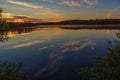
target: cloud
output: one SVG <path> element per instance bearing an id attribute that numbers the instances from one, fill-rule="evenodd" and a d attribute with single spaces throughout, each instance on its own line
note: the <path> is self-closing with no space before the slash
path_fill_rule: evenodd
<path id="1" fill-rule="evenodd" d="M 9 13 L 2 13 L 2 17 L 5 18 L 13 18 L 13 14 Z"/>
<path id="2" fill-rule="evenodd" d="M 54 0 L 42 0 L 44 1 L 51 2 L 49 3 L 54 3 Z"/>
<path id="3" fill-rule="evenodd" d="M 46 45 L 45 47 L 39 48 L 40 51 L 44 50 L 48 48 Z"/>
<path id="4" fill-rule="evenodd" d="M 44 43 L 46 41 L 42 40 L 37 41 L 29 42 L 17 45 L 16 45 L 11 48 L 20 48 L 29 46 L 34 45 L 40 43 Z"/>
<path id="5" fill-rule="evenodd" d="M 113 13 L 109 12 L 108 14 L 107 12 L 106 18 L 112 18 L 113 17 Z"/>
<path id="6" fill-rule="evenodd" d="M 47 16 L 47 19 L 55 19 L 53 18 L 57 19 L 61 19 L 64 18 L 64 15 L 54 10 L 50 9 L 45 9 L 41 11 L 44 13 L 41 13 L 42 15 Z M 49 15 L 51 16 L 48 16 Z"/>
<path id="7" fill-rule="evenodd" d="M 94 5 L 98 3 L 98 0 L 58 0 L 57 4 L 58 4 L 71 7 L 89 7 Z M 52 3 L 56 3 L 56 1 L 54 0 L 42 0 L 45 1 Z"/>
<path id="8" fill-rule="evenodd" d="M 7 0 L 8 3 L 14 4 L 27 7 L 34 8 L 43 8 L 43 6 L 37 5 L 30 3 L 18 1 L 12 0 Z"/>
<path id="9" fill-rule="evenodd" d="M 106 13 L 105 17 L 109 19 L 112 18 L 120 18 L 120 17 L 117 16 L 120 16 L 120 12 L 116 11 L 111 12 L 113 11 Z"/>
<path id="10" fill-rule="evenodd" d="M 92 6 L 96 4 L 97 4 L 98 0 L 82 0 L 82 2 L 87 4 L 88 6 Z"/>
<path id="11" fill-rule="evenodd" d="M 77 1 L 62 1 L 58 4 L 69 6 L 72 7 L 76 7 L 81 5 L 81 3 Z"/>

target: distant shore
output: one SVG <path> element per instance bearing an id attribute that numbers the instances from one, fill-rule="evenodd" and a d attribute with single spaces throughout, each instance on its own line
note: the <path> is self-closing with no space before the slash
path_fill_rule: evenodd
<path id="1" fill-rule="evenodd" d="M 66 29 L 120 29 L 120 24 L 115 25 L 114 23 L 114 25 L 112 24 L 108 25 L 61 25 L 61 27 L 59 28 Z"/>
<path id="2" fill-rule="evenodd" d="M 40 28 L 55 28 L 68 29 L 120 29 L 120 24 L 114 25 L 116 24 L 112 25 L 114 24 L 110 25 L 41 25 L 33 26 L 19 27 L 13 27 L 16 28 L 33 28 L 31 29 Z M 12 28 L 11 27 L 11 29 L 12 29 Z"/>

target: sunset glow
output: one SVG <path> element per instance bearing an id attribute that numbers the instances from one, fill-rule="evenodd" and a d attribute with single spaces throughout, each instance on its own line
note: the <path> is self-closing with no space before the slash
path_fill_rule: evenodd
<path id="1" fill-rule="evenodd" d="M 11 18 L 12 16 L 21 15 L 26 15 L 35 18 L 41 19 L 45 19 L 49 21 L 51 20 L 56 21 L 64 20 L 75 19 L 97 19 L 114 18 L 120 18 L 120 4 L 119 6 L 120 0 L 31 0 L 33 1 L 27 0 L 0 0 L 0 4 L 4 11 L 4 17 Z M 20 20 L 19 20 L 20 22 L 22 21 Z"/>

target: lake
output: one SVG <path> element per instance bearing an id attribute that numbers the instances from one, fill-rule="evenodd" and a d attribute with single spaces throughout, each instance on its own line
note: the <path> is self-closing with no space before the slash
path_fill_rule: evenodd
<path id="1" fill-rule="evenodd" d="M 10 30 L 7 34 L 9 37 L 8 41 L 2 42 L 0 42 L 0 61 L 20 62 L 24 63 L 23 64 L 23 71 L 24 69 L 28 70 L 28 72 L 29 80 L 80 80 L 80 78 L 78 74 L 80 68 L 88 66 L 89 67 L 92 65 L 93 61 L 93 57 L 96 55 L 100 56 L 104 56 L 107 50 L 107 40 L 109 40 L 114 41 L 114 40 L 116 37 L 116 32 L 120 32 L 120 30 L 108 30 L 100 29 L 102 30 L 90 29 L 79 29 L 75 30 L 69 29 L 63 29 L 56 27 L 50 27 L 45 28 L 32 28 L 20 29 L 22 28 Z"/>

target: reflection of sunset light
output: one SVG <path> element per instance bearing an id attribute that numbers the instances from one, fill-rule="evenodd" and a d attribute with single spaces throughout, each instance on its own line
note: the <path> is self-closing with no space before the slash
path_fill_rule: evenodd
<path id="1" fill-rule="evenodd" d="M 24 20 L 22 19 L 18 19 L 14 20 L 14 22 L 24 22 Z"/>
<path id="2" fill-rule="evenodd" d="M 10 37 L 14 37 L 20 34 L 16 31 L 13 32 L 11 31 L 7 33 L 7 36 Z M 19 35 L 27 35 L 31 33 L 29 33 L 22 33 Z"/>
<path id="3" fill-rule="evenodd" d="M 23 33 L 20 35 L 27 35 L 31 33 L 29 33 Z"/>
<path id="4" fill-rule="evenodd" d="M 14 37 L 14 35 L 15 37 L 14 32 L 8 32 L 7 36 L 8 34 L 8 37 Z"/>
<path id="5" fill-rule="evenodd" d="M 105 33 L 110 34 L 114 32 L 111 30 L 105 30 Z"/>
<path id="6" fill-rule="evenodd" d="M 15 45 L 11 48 L 20 48 L 29 46 L 37 44 L 40 44 L 46 42 L 43 40 L 37 40 L 39 41 L 35 41 L 24 43 L 17 45 Z"/>

